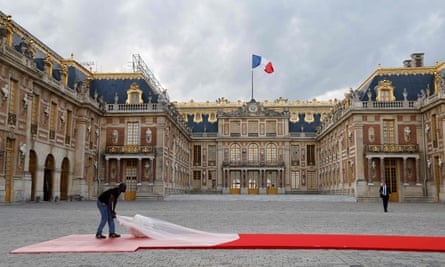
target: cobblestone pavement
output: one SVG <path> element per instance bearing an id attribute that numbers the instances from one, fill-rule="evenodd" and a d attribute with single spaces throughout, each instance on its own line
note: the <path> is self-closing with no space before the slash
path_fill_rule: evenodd
<path id="1" fill-rule="evenodd" d="M 437 203 L 390 203 L 390 211 L 384 214 L 381 202 L 369 203 L 358 203 L 347 197 L 336 196 L 290 195 L 265 196 L 257 195 L 175 195 L 162 200 L 131 201 L 119 201 L 117 208 L 117 214 L 131 216 L 138 214 L 156 218 L 199 230 L 224 233 L 350 233 L 365 234 L 445 236 L 445 205 Z M 0 249 L 1 255 L 0 266 L 77 266 L 81 267 L 98 266 L 332 266 L 337 267 L 350 266 L 445 266 L 445 253 L 402 252 L 396 251 L 331 250 L 230 250 L 170 249 L 140 250 L 133 253 L 72 253 L 50 254 L 8 254 L 14 249 L 71 234 L 94 234 L 99 220 L 99 215 L 94 201 L 63 202 L 49 202 L 4 204 L 0 204 Z M 120 233 L 128 233 L 127 229 L 117 224 L 117 228 Z"/>

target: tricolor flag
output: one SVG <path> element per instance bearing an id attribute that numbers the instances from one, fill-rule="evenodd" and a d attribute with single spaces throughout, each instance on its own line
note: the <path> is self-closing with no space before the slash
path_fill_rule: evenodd
<path id="1" fill-rule="evenodd" d="M 256 55 L 252 55 L 252 69 L 253 69 L 261 65 L 264 66 L 264 71 L 269 74 L 274 72 L 274 69 L 271 62 L 263 57 Z"/>

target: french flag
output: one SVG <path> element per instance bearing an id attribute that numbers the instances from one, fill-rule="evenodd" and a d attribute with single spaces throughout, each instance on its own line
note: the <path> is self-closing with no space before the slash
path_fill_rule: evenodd
<path id="1" fill-rule="evenodd" d="M 274 72 L 274 68 L 273 67 L 272 62 L 271 62 L 263 57 L 256 55 L 253 54 L 252 57 L 252 69 L 253 69 L 261 65 L 264 66 L 264 70 L 265 72 L 270 74 Z"/>

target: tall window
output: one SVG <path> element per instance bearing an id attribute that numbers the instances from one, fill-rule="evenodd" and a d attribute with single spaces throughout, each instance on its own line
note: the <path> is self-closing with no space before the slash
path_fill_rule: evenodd
<path id="1" fill-rule="evenodd" d="M 277 161 L 277 149 L 275 144 L 268 144 L 266 147 L 266 161 L 273 161 L 271 162 Z"/>
<path id="2" fill-rule="evenodd" d="M 436 114 L 433 114 L 431 120 L 431 128 L 433 144 L 433 147 L 437 147 L 438 146 L 438 142 L 437 141 L 439 137 L 439 128 L 438 130 L 436 119 L 437 119 Z"/>
<path id="3" fill-rule="evenodd" d="M 65 125 L 65 132 L 66 136 L 65 140 L 65 144 L 70 144 L 71 142 L 71 138 L 70 140 L 72 128 L 72 111 L 68 110 L 67 113 Z"/>
<path id="4" fill-rule="evenodd" d="M 307 165 L 310 166 L 314 166 L 315 164 L 315 145 L 311 144 L 309 145 L 307 145 Z"/>
<path id="5" fill-rule="evenodd" d="M 254 144 L 250 144 L 248 147 L 248 161 L 253 162 L 257 161 L 259 160 L 258 145 Z"/>
<path id="6" fill-rule="evenodd" d="M 56 121 L 57 115 L 57 104 L 55 103 L 51 103 L 50 112 L 50 139 L 55 139 L 55 135 L 57 120 Z"/>
<path id="7" fill-rule="evenodd" d="M 139 143 L 139 123 L 137 122 L 128 122 L 127 127 L 127 144 L 130 145 L 138 145 Z"/>
<path id="8" fill-rule="evenodd" d="M 40 111 L 39 113 L 40 96 L 38 95 L 34 95 L 32 99 L 32 105 L 31 124 L 31 133 L 32 135 L 36 135 L 37 133 L 38 123 L 39 115 Z"/>
<path id="9" fill-rule="evenodd" d="M 394 124 L 394 120 L 383 120 L 383 143 L 386 144 L 395 144 L 395 133 Z"/>
<path id="10" fill-rule="evenodd" d="M 11 87 L 9 92 L 8 103 L 8 124 L 11 125 L 15 125 L 17 120 L 17 108 L 16 101 L 17 103 L 18 86 L 18 82 L 14 80 L 11 79 L 10 82 Z"/>
<path id="11" fill-rule="evenodd" d="M 193 150 L 193 165 L 196 166 L 200 166 L 201 164 L 201 145 L 194 145 Z"/>
<path id="12" fill-rule="evenodd" d="M 216 166 L 216 161 L 217 155 L 216 145 L 209 145 L 208 148 L 208 165 L 211 166 Z"/>
<path id="13" fill-rule="evenodd" d="M 291 145 L 290 150 L 291 165 L 294 166 L 299 166 L 299 145 Z"/>
<path id="14" fill-rule="evenodd" d="M 236 144 L 233 144 L 230 149 L 230 161 L 241 161 L 241 149 L 240 145 Z"/>

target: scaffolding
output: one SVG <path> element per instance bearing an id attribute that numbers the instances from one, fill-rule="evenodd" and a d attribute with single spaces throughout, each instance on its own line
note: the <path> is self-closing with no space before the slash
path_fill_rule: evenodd
<path id="1" fill-rule="evenodd" d="M 141 56 L 138 54 L 133 54 L 132 57 L 132 62 L 133 72 L 139 72 L 143 74 L 143 75 L 147 80 L 154 88 L 153 89 L 157 90 L 157 93 L 161 93 L 165 90 L 164 89 L 160 83 L 156 78 L 152 72 L 143 60 Z"/>

